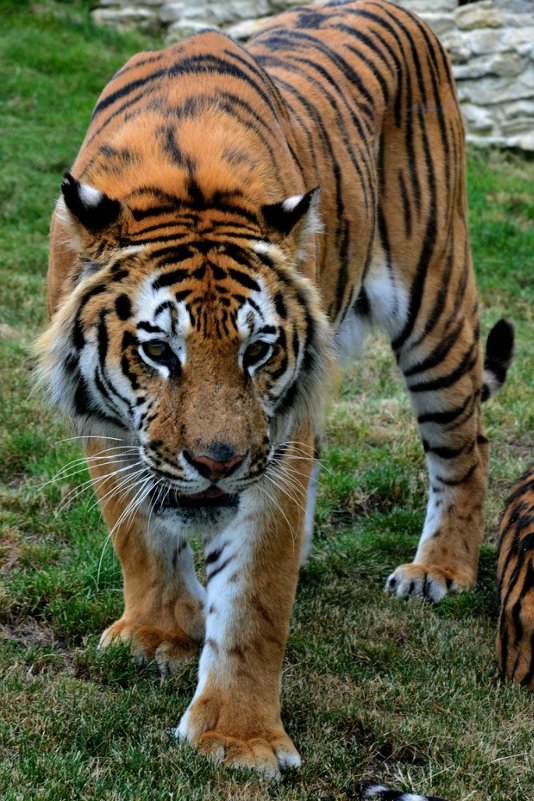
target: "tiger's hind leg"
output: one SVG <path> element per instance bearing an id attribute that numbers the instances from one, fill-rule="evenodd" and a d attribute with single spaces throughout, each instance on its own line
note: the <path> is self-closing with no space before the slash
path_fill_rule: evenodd
<path id="1" fill-rule="evenodd" d="M 195 653 L 204 633 L 204 605 L 205 591 L 196 577 L 191 549 L 178 532 L 174 536 L 157 530 L 158 523 L 140 508 L 130 515 L 127 506 L 136 498 L 136 491 L 143 492 L 143 486 L 138 485 L 130 493 L 123 491 L 125 465 L 118 459 L 113 461 L 106 456 L 106 445 L 92 439 L 86 449 L 91 476 L 104 518 L 110 530 L 113 544 L 120 561 L 124 580 L 124 611 L 121 617 L 103 632 L 100 642 L 101 649 L 118 642 L 128 642 L 135 660 L 143 661 L 155 659 L 163 676 L 173 672 L 179 662 Z M 135 475 L 134 466 L 130 472 Z"/>
<path id="2" fill-rule="evenodd" d="M 476 295 L 469 257 L 456 261 L 459 269 L 454 270 L 455 255 L 451 247 L 449 254 L 442 265 L 434 265 L 432 283 L 427 276 L 428 312 L 409 315 L 402 331 L 392 343 L 410 394 L 425 452 L 429 478 L 429 499 L 423 530 L 413 563 L 399 566 L 388 578 L 385 588 L 399 597 L 422 596 L 438 601 L 449 592 L 472 587 L 477 577 L 479 550 L 483 535 L 483 510 L 486 488 L 488 444 L 481 427 L 482 365 Z"/>

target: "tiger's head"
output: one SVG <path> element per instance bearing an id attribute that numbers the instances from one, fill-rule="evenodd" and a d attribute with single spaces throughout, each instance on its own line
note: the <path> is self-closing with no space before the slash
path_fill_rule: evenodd
<path id="1" fill-rule="evenodd" d="M 221 528 L 237 510 L 241 494 L 269 475 L 269 469 L 282 458 L 296 428 L 320 416 L 331 357 L 331 330 L 313 285 L 300 268 L 303 231 L 314 212 L 315 190 L 253 211 L 233 192 L 231 196 L 199 197 L 199 187 L 190 187 L 187 196 L 178 201 L 141 191 L 126 203 L 112 198 L 66 173 L 57 212 L 72 240 L 70 246 L 76 254 L 51 325 L 38 344 L 39 372 L 55 403 L 71 416 L 82 436 L 115 437 L 126 446 L 133 481 L 126 487 L 159 518 L 203 531 Z"/>

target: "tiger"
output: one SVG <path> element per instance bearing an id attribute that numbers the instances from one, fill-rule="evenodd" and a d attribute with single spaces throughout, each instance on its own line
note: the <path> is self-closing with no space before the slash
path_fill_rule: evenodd
<path id="1" fill-rule="evenodd" d="M 497 657 L 502 676 L 534 690 L 534 463 L 515 485 L 508 500 L 500 525 L 499 553 L 497 570 L 499 609 L 498 629 L 496 641 Z"/>
<path id="2" fill-rule="evenodd" d="M 478 303 L 468 237 L 463 126 L 448 58 L 431 30 L 414 15 L 384 0 L 352 0 L 294 9 L 273 19 L 244 47 L 219 31 L 204 30 L 163 50 L 135 54 L 103 89 L 77 157 L 64 177 L 52 220 L 47 288 L 50 323 L 37 345 L 37 373 L 54 406 L 70 417 L 83 443 L 94 488 L 123 572 L 124 613 L 103 632 L 99 645 L 126 642 L 137 659 L 155 659 L 164 675 L 201 648 L 196 690 L 176 729 L 177 738 L 229 767 L 250 768 L 271 777 L 300 764 L 300 755 L 281 722 L 281 671 L 301 561 L 309 551 L 319 467 L 318 441 L 341 354 L 350 355 L 373 323 L 385 328 L 412 401 L 426 456 L 430 483 L 427 515 L 414 561 L 394 569 L 385 589 L 397 598 L 420 597 L 435 600 L 475 584 L 482 530 L 489 444 L 481 426 L 481 404 L 503 383 L 512 353 L 513 327 L 501 319 L 488 336 L 485 368 L 480 343 Z M 195 573 L 191 537 L 204 543 L 205 583 Z"/>

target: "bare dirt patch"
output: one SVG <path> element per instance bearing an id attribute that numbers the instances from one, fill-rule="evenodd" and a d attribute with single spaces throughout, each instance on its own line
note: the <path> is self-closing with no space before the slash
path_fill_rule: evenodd
<path id="1" fill-rule="evenodd" d="M 11 528 L 6 528 L 2 533 L 0 541 L 0 575 L 5 576 L 17 565 L 21 554 L 21 540 L 19 534 Z"/>
<path id="2" fill-rule="evenodd" d="M 71 672 L 73 659 L 72 650 L 67 640 L 59 636 L 48 626 L 30 620 L 16 623 L 6 623 L 0 624 L 0 646 L 4 643 L 13 643 L 20 647 L 24 655 L 24 660 L 29 659 L 29 672 L 35 675 L 44 673 L 64 671 Z"/>
<path id="3" fill-rule="evenodd" d="M 50 628 L 38 624 L 32 621 L 27 622 L 15 624 L 4 624 L 0 625 L 0 640 L 7 640 L 16 641 L 28 646 L 43 646 L 57 644 L 56 636 Z"/>

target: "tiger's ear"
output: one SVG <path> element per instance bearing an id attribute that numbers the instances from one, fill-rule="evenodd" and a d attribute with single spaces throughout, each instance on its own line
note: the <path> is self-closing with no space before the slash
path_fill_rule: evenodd
<path id="1" fill-rule="evenodd" d="M 316 187 L 303 194 L 292 196 L 279 203 L 263 205 L 261 211 L 267 228 L 284 236 L 289 235 L 299 222 L 305 219 L 305 230 L 315 232 L 322 230 L 317 211 L 320 189 Z"/>
<path id="2" fill-rule="evenodd" d="M 96 234 L 108 228 L 117 221 L 121 213 L 122 207 L 120 202 L 112 199 L 99 190 L 87 184 L 82 183 L 72 176 L 71 172 L 65 171 L 61 187 L 62 196 L 66 207 L 73 219 L 91 234 Z"/>

